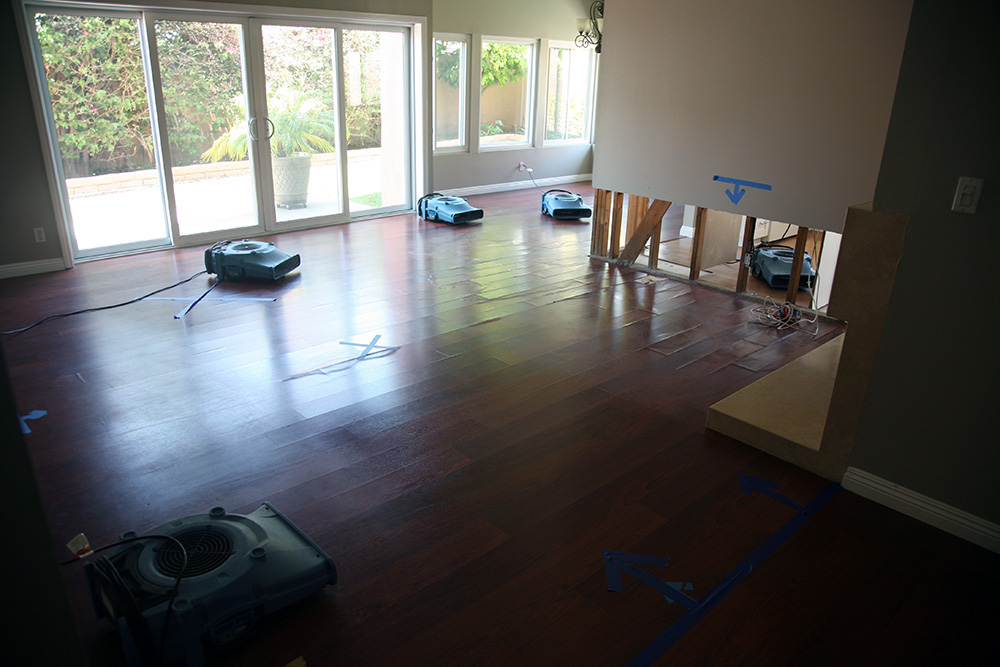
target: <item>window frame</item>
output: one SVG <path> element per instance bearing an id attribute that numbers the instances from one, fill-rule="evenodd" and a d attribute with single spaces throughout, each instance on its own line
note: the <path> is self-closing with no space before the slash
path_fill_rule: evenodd
<path id="1" fill-rule="evenodd" d="M 533 38 L 523 38 L 486 35 L 481 35 L 479 41 L 478 56 L 475 67 L 477 74 L 475 81 L 480 89 L 482 84 L 482 54 L 487 43 L 503 43 L 530 47 L 530 54 L 526 87 L 524 116 L 525 122 L 525 140 L 517 142 L 491 143 L 482 141 L 483 137 L 480 135 L 482 123 L 482 91 L 479 92 L 476 108 L 475 134 L 479 152 L 486 152 L 510 150 L 522 150 L 539 146 L 538 140 L 536 136 L 539 86 L 539 69 L 541 65 L 541 40 Z"/>
<path id="2" fill-rule="evenodd" d="M 546 49 L 544 87 L 539 87 L 539 106 L 544 106 L 539 120 L 542 124 L 539 134 L 540 145 L 554 146 L 566 146 L 593 143 L 598 64 L 598 55 L 591 48 L 581 49 L 589 54 L 590 68 L 586 93 L 587 107 L 585 114 L 585 131 L 583 137 L 570 139 L 546 139 L 549 101 L 548 92 L 552 61 L 552 50 L 557 49 L 566 49 L 581 50 L 573 42 L 550 40 Z"/>
<path id="3" fill-rule="evenodd" d="M 432 116 L 433 121 L 431 131 L 432 149 L 433 155 L 439 155 L 455 153 L 469 153 L 471 149 L 470 123 L 471 115 L 471 86 L 470 65 L 473 48 L 473 40 L 470 34 L 435 32 L 432 37 L 433 48 L 432 59 L 432 68 L 430 75 L 431 82 Z M 463 46 L 459 77 L 460 88 L 459 93 L 459 145 L 439 147 L 437 143 L 437 44 L 438 40 L 446 42 L 460 42 Z"/>

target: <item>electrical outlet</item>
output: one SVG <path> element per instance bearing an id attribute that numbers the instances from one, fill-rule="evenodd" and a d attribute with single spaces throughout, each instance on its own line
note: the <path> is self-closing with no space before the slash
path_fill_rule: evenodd
<path id="1" fill-rule="evenodd" d="M 955 193 L 951 209 L 952 211 L 975 214 L 983 185 L 983 179 L 979 178 L 965 177 L 961 177 L 958 182 Z"/>
<path id="2" fill-rule="evenodd" d="M 523 171 L 527 170 L 527 167 L 525 163 L 524 162 L 520 162 L 519 165 L 519 171 Z"/>
<path id="3" fill-rule="evenodd" d="M 33 230 L 36 243 L 42 243 L 46 242 L 46 238 L 44 228 L 34 228 Z"/>

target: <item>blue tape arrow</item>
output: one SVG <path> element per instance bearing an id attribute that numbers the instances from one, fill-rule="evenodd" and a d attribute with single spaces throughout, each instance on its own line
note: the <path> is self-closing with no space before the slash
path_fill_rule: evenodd
<path id="1" fill-rule="evenodd" d="M 689 630 L 710 611 L 737 585 L 796 532 L 810 518 L 830 501 L 840 490 L 840 484 L 833 481 L 804 508 L 793 504 L 799 510 L 795 515 L 738 565 L 735 569 L 668 628 L 634 659 L 628 663 L 628 667 L 650 667 Z M 776 484 L 741 474 L 740 480 L 744 490 L 758 490 L 780 500 L 785 498 L 769 489 Z M 757 483 L 764 483 L 763 488 Z"/>
<path id="2" fill-rule="evenodd" d="M 733 190 L 728 189 L 724 191 L 730 199 L 734 204 L 738 204 L 746 192 L 746 190 L 741 189 L 740 184 L 737 183 L 733 185 Z"/>
<path id="3" fill-rule="evenodd" d="M 668 558 L 608 550 L 603 550 L 602 555 L 605 561 L 606 583 L 608 590 L 619 592 L 623 591 L 622 572 L 626 572 L 664 595 L 671 602 L 676 602 L 689 610 L 695 608 L 699 602 L 682 592 L 683 584 L 670 583 L 659 580 L 637 566 L 639 564 L 665 567 L 670 563 Z M 694 587 L 689 585 L 691 591 Z"/>
<path id="4" fill-rule="evenodd" d="M 779 483 L 766 480 L 759 478 L 741 474 L 739 476 L 741 487 L 744 493 L 748 495 L 752 494 L 755 490 L 771 497 L 799 512 L 804 511 L 804 508 L 794 502 L 781 494 L 777 493 L 776 489 L 780 487 Z"/>

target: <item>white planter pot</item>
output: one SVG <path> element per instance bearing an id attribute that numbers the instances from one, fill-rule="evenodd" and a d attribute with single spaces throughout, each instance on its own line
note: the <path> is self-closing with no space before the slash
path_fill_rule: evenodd
<path id="1" fill-rule="evenodd" d="M 274 188 L 274 197 L 276 206 L 289 209 L 306 207 L 311 159 L 311 155 L 304 153 L 297 153 L 287 157 L 272 157 L 272 172 Z"/>

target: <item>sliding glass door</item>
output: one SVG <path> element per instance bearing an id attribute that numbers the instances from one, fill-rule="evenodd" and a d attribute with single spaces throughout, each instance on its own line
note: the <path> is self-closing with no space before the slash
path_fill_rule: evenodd
<path id="1" fill-rule="evenodd" d="M 162 122 L 166 134 L 167 150 L 164 161 L 170 168 L 170 184 L 177 235 L 183 237 L 236 229 L 252 229 L 262 224 L 258 215 L 252 144 L 247 135 L 248 120 L 254 116 L 248 112 L 248 93 L 245 72 L 244 26 L 239 23 L 171 19 L 154 19 L 155 48 L 152 57 L 162 93 Z"/>
<path id="2" fill-rule="evenodd" d="M 382 212 L 407 209 L 412 205 L 412 116 L 409 29 L 360 27 L 332 21 L 272 21 L 247 15 L 182 12 L 52 9 L 40 5 L 27 8 L 35 29 L 36 63 L 67 207 L 76 258 L 324 224 Z"/>
<path id="3" fill-rule="evenodd" d="M 343 162 L 341 133 L 338 30 L 334 27 L 264 24 L 253 27 L 261 39 L 266 97 L 266 131 L 270 157 L 270 205 L 278 225 L 288 226 L 330 216 L 340 216 L 344 213 L 343 192 Z"/>
<path id="4" fill-rule="evenodd" d="M 170 231 L 164 209 L 146 84 L 140 15 L 121 13 L 107 15 L 58 13 L 40 8 L 33 12 L 37 54 L 43 64 L 43 97 L 59 157 L 55 164 L 58 178 L 62 181 L 74 256 L 80 258 L 107 253 L 170 244 Z"/>
<path id="5" fill-rule="evenodd" d="M 407 44 L 404 33 L 390 30 L 344 29 L 345 120 L 349 137 L 348 152 L 348 187 L 351 213 L 371 213 L 376 210 L 408 208 L 410 184 L 409 117 Z"/>

